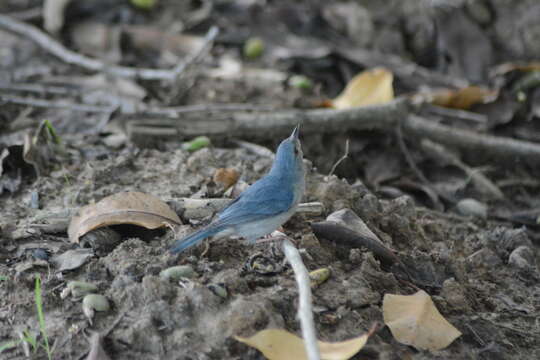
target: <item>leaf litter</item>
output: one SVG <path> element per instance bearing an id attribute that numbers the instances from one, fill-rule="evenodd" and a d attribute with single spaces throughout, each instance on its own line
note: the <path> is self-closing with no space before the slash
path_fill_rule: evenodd
<path id="1" fill-rule="evenodd" d="M 145 227 L 149 229 L 154 229 L 166 226 L 173 226 L 181 224 L 181 220 L 175 212 L 171 210 L 168 205 L 156 197 L 151 195 L 138 192 L 122 192 L 105 198 L 94 204 L 88 205 L 80 209 L 77 214 L 71 220 L 68 230 L 69 237 L 72 242 L 78 242 L 80 237 L 90 231 L 105 226 L 123 224 L 131 224 Z"/>
<path id="2" fill-rule="evenodd" d="M 390 294 L 385 294 L 383 301 L 383 310 L 384 322 L 390 329 L 394 337 L 400 342 L 405 344 L 414 346 L 419 349 L 440 350 L 446 347 L 458 337 L 461 336 L 461 332 L 454 327 L 443 317 L 435 306 L 429 295 L 424 291 L 420 290 L 415 294 L 409 296 Z"/>
<path id="3" fill-rule="evenodd" d="M 438 162 L 421 154 L 420 139 L 406 138 L 413 158 L 430 181 L 449 184 L 459 167 L 458 184 L 452 187 L 457 200 L 478 198 L 490 208 L 486 219 L 457 216 L 455 207 L 438 198 L 432 187 L 415 181 L 395 151 L 393 136 L 379 131 L 354 131 L 337 135 L 319 131 L 303 137 L 304 152 L 317 170 L 310 171 L 305 201 L 323 203 L 321 212 L 295 216 L 284 229 L 294 235 L 309 270 L 331 269 L 331 275 L 313 290 L 319 338 L 334 341 L 354 337 L 362 327 L 382 318 L 380 299 L 386 294 L 409 293 L 414 286 L 424 287 L 433 297 L 441 314 L 463 332 L 461 339 L 434 353 L 397 345 L 388 334 L 373 334 L 368 351 L 355 357 L 377 357 L 446 358 L 496 357 L 515 359 L 537 356 L 538 333 L 530 321 L 537 313 L 535 288 L 538 283 L 537 211 L 526 212 L 527 228 L 501 234 L 493 229 L 512 229 L 508 221 L 494 221 L 490 209 L 504 210 L 507 218 L 523 221 L 522 210 L 537 207 L 536 169 L 516 162 L 502 166 L 496 162 L 486 177 L 473 177 L 485 169 L 480 151 L 466 151 L 454 157 L 466 166 Z M 503 54 L 533 52 L 538 41 L 527 30 L 529 16 L 509 23 L 520 29 L 509 33 L 503 24 L 525 8 L 523 4 L 491 3 L 501 16 L 494 17 L 481 1 L 463 5 L 448 27 L 436 27 L 432 16 L 411 2 L 395 5 L 347 5 L 351 13 L 324 7 L 313 11 L 300 2 L 286 5 L 265 4 L 264 11 L 249 2 L 229 2 L 212 7 L 212 1 L 198 4 L 171 3 L 140 12 L 123 3 L 106 9 L 111 18 L 94 9 L 86 14 L 108 27 L 148 23 L 158 39 L 175 38 L 178 44 L 147 43 L 138 48 L 113 36 L 112 52 L 101 53 L 124 64 L 161 66 L 178 62 L 185 29 L 204 32 L 206 18 L 224 30 L 213 51 L 198 65 L 203 69 L 189 92 L 170 101 L 177 104 L 245 103 L 271 105 L 274 109 L 311 107 L 315 100 L 336 95 L 358 71 L 384 66 L 392 71 L 380 80 L 351 87 L 353 96 L 344 100 L 344 106 L 366 105 L 418 90 L 420 84 L 450 91 L 452 110 L 468 109 L 490 117 L 486 130 L 532 140 L 535 136 L 535 79 L 520 72 L 537 70 L 535 63 L 521 65 Z M 95 282 L 112 305 L 110 311 L 94 319 L 94 326 L 101 330 L 118 310 L 133 314 L 111 336 L 107 349 L 113 358 L 217 356 L 230 359 L 260 358 L 258 352 L 232 340 L 233 336 L 257 334 L 263 328 L 297 329 L 295 302 L 297 294 L 278 251 L 269 245 L 248 246 L 237 240 L 215 241 L 177 259 L 167 256 L 168 236 L 142 240 L 137 234 L 94 255 L 76 261 L 83 264 L 47 279 L 43 294 L 50 338 L 59 339 L 69 330 L 71 345 L 58 350 L 64 357 L 79 358 L 86 343 L 76 330 L 88 325 L 79 306 L 57 300 L 56 291 L 64 280 Z M 62 136 L 62 144 L 81 155 L 53 162 L 38 180 L 14 174 L 13 194 L 2 194 L 0 277 L 0 317 L 8 314 L 16 325 L 33 317 L 31 283 L 36 272 L 47 274 L 49 262 L 41 259 L 15 275 L 15 270 L 26 266 L 31 252 L 17 250 L 25 243 L 50 242 L 67 244 L 65 231 L 36 231 L 25 224 L 43 212 L 39 225 L 48 225 L 56 210 L 89 204 L 126 191 L 153 194 L 162 201 L 187 197 L 199 211 L 203 202 L 210 208 L 193 215 L 194 208 L 179 214 L 191 224 L 178 227 L 181 235 L 208 221 L 218 208 L 205 197 L 230 196 L 238 191 L 217 192 L 211 179 L 218 169 L 237 169 L 241 176 L 231 189 L 244 188 L 267 170 L 272 161 L 230 146 L 228 139 L 212 138 L 213 146 L 195 144 L 192 153 L 179 149 L 178 133 L 173 131 L 173 143 L 157 138 L 152 149 L 136 148 L 128 141 L 114 143 L 103 141 L 110 129 L 95 125 L 99 117 L 72 112 L 73 96 L 81 102 L 107 103 L 107 95 L 65 91 L 59 96 L 46 84 L 51 74 L 79 74 L 81 69 L 35 53 L 30 46 L 12 57 L 12 47 L 29 43 L 26 39 L 5 47 L 5 65 L 17 63 L 8 79 L 40 84 L 39 100 L 62 98 L 63 110 L 35 106 L 27 118 L 37 124 L 47 117 Z M 375 239 L 415 271 L 411 285 L 359 242 L 332 241 L 314 235 L 308 225 L 344 208 L 356 213 Z M 459 100 L 460 89 L 484 86 L 485 67 L 478 71 L 478 64 L 490 62 L 484 47 L 476 63 L 473 50 L 483 28 L 501 46 L 501 60 L 516 62 L 494 80 L 500 97 L 488 104 L 490 94 L 474 88 Z M 135 80 L 118 85 L 108 73 L 98 87 L 111 87 L 136 98 L 135 104 L 160 105 L 168 84 Z M 246 67 L 239 58 L 241 45 L 250 37 L 261 37 L 266 49 Z M 345 137 L 351 138 L 350 157 L 336 170 L 338 177 L 323 177 L 341 154 Z M 416 63 L 419 50 L 437 59 L 452 58 L 449 69 Z M 243 266 L 246 260 L 261 253 L 270 272 L 257 272 Z M 284 44 L 297 51 L 275 67 L 269 56 Z M 307 75 L 314 86 L 300 89 L 286 84 L 291 74 Z M 2 96 L 2 131 L 6 120 L 15 118 L 21 105 L 5 104 Z M 59 39 L 71 38 L 73 17 L 66 17 Z M 489 111 L 505 115 L 494 122 L 485 107 L 499 103 L 503 97 L 509 102 Z M 371 187 L 395 188 L 401 183 L 411 185 L 385 195 Z M 341 42 L 343 36 L 373 49 L 352 48 Z M 449 112 L 453 115 L 431 120 L 452 124 L 461 112 Z M 187 279 L 177 266 L 190 266 L 196 276 Z M 205 10 L 197 20 L 189 20 L 192 10 L 187 5 Z M 104 122 L 117 126 L 121 116 L 109 113 Z M 312 18 L 323 14 L 337 33 Z M 331 43 L 318 38 L 319 30 L 338 38 Z M 427 195 L 441 207 L 419 206 Z M 389 157 L 402 166 L 382 171 Z M 403 36 L 399 25 L 405 22 L 415 30 Z M 31 194 L 39 194 L 38 210 L 30 205 Z M 369 35 L 354 31 L 360 26 L 373 27 Z M 263 145 L 273 149 L 277 139 L 265 138 Z M 250 14 L 237 23 L 231 13 Z M 7 338 L 13 329 L 0 327 L 1 336 Z M 529 5 L 524 13 L 535 16 L 537 8 Z M 177 27 L 163 31 L 173 17 Z M 363 88 L 377 97 L 366 100 Z M 505 40 L 511 33 L 528 35 Z M 93 136 L 85 135 L 88 127 L 94 126 Z M 349 21 L 357 17 L 366 20 L 360 24 Z M 11 349 L 15 356 L 22 355 L 22 349 Z M 148 56 L 140 56 L 140 50 L 153 52 Z M 452 17 L 453 10 L 437 14 Z M 247 21 L 253 33 L 244 33 Z M 2 152 L 4 166 L 10 154 Z M 63 132 L 78 127 L 80 133 Z M 359 229 L 348 231 L 358 238 Z M 0 4 L 12 12 L 11 4 Z M 459 185 L 471 181 L 475 187 Z M 505 195 L 502 200 L 495 183 Z M 467 28 L 473 35 L 467 42 Z M 118 214 L 131 207 L 119 207 Z M 204 119 L 215 114 L 204 112 Z"/>

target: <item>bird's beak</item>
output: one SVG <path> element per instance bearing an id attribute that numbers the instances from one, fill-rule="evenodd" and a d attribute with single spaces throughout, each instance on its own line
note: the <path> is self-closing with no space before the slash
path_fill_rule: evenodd
<path id="1" fill-rule="evenodd" d="M 295 139 L 297 140 L 299 138 L 300 124 L 298 124 L 294 129 L 290 137 L 291 139 Z"/>

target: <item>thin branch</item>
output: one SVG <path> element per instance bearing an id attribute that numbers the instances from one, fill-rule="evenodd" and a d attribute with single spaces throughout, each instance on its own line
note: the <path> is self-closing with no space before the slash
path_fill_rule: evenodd
<path id="1" fill-rule="evenodd" d="M 425 176 L 415 162 L 411 155 L 403 138 L 402 129 L 402 121 L 397 123 L 396 132 L 396 136 L 399 147 L 404 156 L 407 163 L 412 170 L 415 175 L 426 187 L 430 189 L 433 194 L 436 194 L 433 198 L 436 209 L 440 211 L 444 211 L 444 206 L 439 199 L 439 197 L 450 203 L 455 205 L 456 200 L 440 191 L 435 187 L 432 184 Z"/>
<path id="2" fill-rule="evenodd" d="M 475 122 L 481 124 L 486 125 L 488 121 L 488 117 L 485 115 L 464 110 L 458 109 L 447 108 L 439 106 L 433 105 L 427 105 L 426 107 L 429 112 L 439 115 L 451 118 L 455 118 Z"/>
<path id="3" fill-rule="evenodd" d="M 224 112 L 247 111 L 253 111 L 264 112 L 277 110 L 273 107 L 269 107 L 245 104 L 236 104 L 212 104 L 166 107 L 148 107 L 143 104 L 138 104 L 138 108 L 135 112 L 136 114 L 152 116 L 153 115 L 164 115 L 173 118 L 177 118 L 181 114 L 186 114 L 200 112 Z M 114 106 L 110 106 L 90 105 L 72 102 L 60 102 L 53 100 L 48 100 L 31 97 L 26 97 L 4 94 L 0 94 L 0 102 L 17 104 L 43 108 L 48 108 L 69 109 L 74 111 L 78 111 L 100 113 L 108 113 L 116 109 Z M 69 93 L 68 88 L 56 87 L 48 88 L 37 84 L 33 85 L 29 84 L 20 85 L 16 84 L 0 84 L 0 90 L 7 89 L 31 92 L 41 92 L 55 94 L 65 94 Z M 121 107 L 117 111 L 124 113 Z"/>
<path id="4" fill-rule="evenodd" d="M 331 170 L 328 175 L 328 177 L 331 177 L 339 164 L 347 158 L 349 154 L 349 139 L 347 139 L 345 144 L 345 148 L 344 155 L 339 159 L 337 161 L 333 166 Z"/>
<path id="5" fill-rule="evenodd" d="M 261 157 L 264 157 L 273 159 L 275 156 L 274 152 L 269 149 L 266 147 L 253 143 L 245 141 L 239 140 L 237 140 L 233 142 L 238 146 L 247 150 Z"/>
<path id="6" fill-rule="evenodd" d="M 92 71 L 101 71 L 109 73 L 116 76 L 149 80 L 175 80 L 184 70 L 190 62 L 197 58 L 197 54 L 190 56 L 188 60 L 179 64 L 175 68 L 167 70 L 163 69 L 136 68 L 130 67 L 110 65 L 96 59 L 75 52 L 67 48 L 35 26 L 25 23 L 5 15 L 0 15 L 0 27 L 17 34 L 27 37 L 36 43 L 45 50 L 67 63 L 79 66 Z M 208 45 L 215 39 L 219 32 L 217 27 L 211 27 L 204 38 L 205 45 L 200 48 L 199 53 L 205 51 Z"/>
<path id="7" fill-rule="evenodd" d="M 223 112 L 221 111 L 233 112 L 237 111 L 240 112 L 244 111 L 255 112 L 265 112 L 276 111 L 277 107 L 270 106 L 235 103 L 225 103 L 221 104 L 202 104 L 181 106 L 163 107 L 146 107 L 141 109 L 141 112 L 149 115 L 166 115 L 170 117 L 178 118 L 181 114 L 185 114 L 201 112 Z"/>
<path id="8" fill-rule="evenodd" d="M 308 359 L 311 360 L 319 360 L 320 356 L 316 333 L 313 316 L 311 301 L 312 297 L 309 274 L 302 260 L 299 252 L 289 239 L 283 235 L 282 249 L 294 272 L 299 291 L 299 303 L 298 316 L 300 319 L 301 329 Z"/>
<path id="9" fill-rule="evenodd" d="M 324 212 L 325 211 L 324 204 L 321 202 L 311 202 L 307 203 L 302 203 L 298 205 L 296 212 L 297 214 L 301 214 L 313 216 L 321 216 Z"/>
<path id="10" fill-rule="evenodd" d="M 229 135 L 239 138 L 246 138 L 267 139 L 290 134 L 291 128 L 301 123 L 303 134 L 326 132 L 340 132 L 351 129 L 383 129 L 395 126 L 397 120 L 409 112 L 407 99 L 400 98 L 386 104 L 362 107 L 343 110 L 327 109 L 320 109 L 304 110 L 292 109 L 267 112 L 242 112 L 236 111 L 225 114 L 218 113 L 213 116 L 208 116 L 207 112 L 195 112 L 181 118 L 181 122 L 176 119 L 154 119 L 148 120 L 142 119 L 136 121 L 148 125 L 150 121 L 153 125 L 162 127 L 169 126 L 178 128 L 178 132 L 183 136 L 195 136 L 202 135 L 223 137 Z"/>
<path id="11" fill-rule="evenodd" d="M 455 147 L 465 151 L 481 153 L 508 161 L 525 160 L 532 163 L 540 164 L 540 144 L 479 133 L 471 130 L 464 130 L 440 124 L 413 114 L 406 99 L 399 98 L 386 104 L 354 108 L 345 110 L 325 109 L 301 110 L 286 110 L 270 112 L 233 112 L 211 116 L 204 112 L 195 112 L 183 117 L 181 122 L 176 119 L 144 119 L 140 117 L 129 123 L 158 126 L 162 129 L 168 126 L 172 128 L 174 136 L 187 137 L 203 135 L 223 138 L 228 136 L 238 138 L 267 139 L 285 136 L 290 133 L 290 129 L 301 122 L 303 134 L 341 132 L 348 130 L 368 130 L 377 129 L 390 133 L 395 131 L 398 121 L 402 120 L 403 137 L 416 140 L 426 138 L 444 145 Z"/>
<path id="12" fill-rule="evenodd" d="M 20 91 L 25 92 L 30 92 L 44 94 L 48 94 L 63 95 L 72 94 L 76 90 L 72 88 L 50 85 L 41 84 L 37 83 L 0 83 L 0 90 Z"/>
<path id="13" fill-rule="evenodd" d="M 102 113 L 106 113 L 114 111 L 115 107 L 111 106 L 88 105 L 84 104 L 76 103 L 71 103 L 52 101 L 47 100 L 28 97 L 23 97 L 8 95 L 4 95 L 0 94 L 0 103 L 11 103 L 36 107 L 49 108 L 65 109 L 69 109 L 75 111 L 87 112 Z"/>
<path id="14" fill-rule="evenodd" d="M 431 187 L 431 183 L 425 176 L 421 170 L 417 167 L 415 162 L 412 157 L 407 147 L 403 138 L 401 122 L 399 122 L 396 128 L 396 138 L 400 149 L 405 158 L 406 161 L 411 169 L 414 173 L 417 178 L 425 184 Z"/>
<path id="15" fill-rule="evenodd" d="M 36 19 L 42 17 L 43 11 L 42 6 L 39 6 L 31 8 L 24 10 L 18 11 L 5 14 L 5 15 L 22 21 L 26 21 Z"/>
<path id="16" fill-rule="evenodd" d="M 504 194 L 495 183 L 494 183 L 480 171 L 467 165 L 462 161 L 452 152 L 447 149 L 443 146 L 427 139 L 421 140 L 420 147 L 426 151 L 428 155 L 441 163 L 449 163 L 461 169 L 470 178 L 477 189 L 479 191 L 484 195 L 497 199 L 504 199 Z"/>
<path id="17" fill-rule="evenodd" d="M 520 140 L 477 133 L 473 131 L 454 128 L 436 123 L 411 114 L 405 120 L 402 125 L 404 133 L 413 138 L 425 137 L 431 140 L 442 144 L 459 148 L 471 152 L 477 152 L 481 154 L 487 154 L 505 159 L 517 160 L 519 157 L 523 160 L 528 160 L 534 163 L 540 163 L 540 145 L 535 143 Z"/>

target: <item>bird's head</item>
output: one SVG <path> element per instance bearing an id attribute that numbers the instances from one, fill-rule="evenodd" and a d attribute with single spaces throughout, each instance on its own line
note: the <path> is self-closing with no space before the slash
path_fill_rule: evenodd
<path id="1" fill-rule="evenodd" d="M 303 154 L 299 137 L 300 124 L 294 128 L 294 129 L 289 137 L 283 140 L 280 144 L 277 150 L 276 155 L 271 171 L 274 174 L 282 172 L 286 174 L 292 174 L 303 171 Z"/>

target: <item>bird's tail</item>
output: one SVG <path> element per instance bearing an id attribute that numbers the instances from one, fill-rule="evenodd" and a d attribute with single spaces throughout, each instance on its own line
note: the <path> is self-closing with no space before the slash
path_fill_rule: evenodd
<path id="1" fill-rule="evenodd" d="M 169 250 L 172 254 L 176 254 L 181 252 L 192 246 L 197 244 L 206 238 L 207 238 L 216 234 L 222 230 L 222 228 L 217 226 L 209 226 L 198 230 L 193 233 L 182 239 L 177 240 Z"/>

